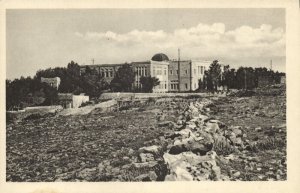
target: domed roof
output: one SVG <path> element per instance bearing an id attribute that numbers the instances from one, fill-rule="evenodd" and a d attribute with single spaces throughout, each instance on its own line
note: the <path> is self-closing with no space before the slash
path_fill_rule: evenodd
<path id="1" fill-rule="evenodd" d="M 169 60 L 168 56 L 162 53 L 158 53 L 154 55 L 151 60 L 154 61 L 168 61 Z"/>

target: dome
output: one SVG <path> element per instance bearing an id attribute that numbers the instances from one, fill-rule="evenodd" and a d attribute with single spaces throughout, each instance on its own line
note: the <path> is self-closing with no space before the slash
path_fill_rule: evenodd
<path id="1" fill-rule="evenodd" d="M 159 54 L 155 54 L 152 58 L 151 60 L 154 61 L 168 61 L 169 60 L 168 56 L 162 53 L 157 53 Z"/>

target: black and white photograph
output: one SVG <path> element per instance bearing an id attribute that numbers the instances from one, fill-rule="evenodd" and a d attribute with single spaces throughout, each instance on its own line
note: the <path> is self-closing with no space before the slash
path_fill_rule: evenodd
<path id="1" fill-rule="evenodd" d="M 204 181 L 280 181 L 284 182 L 288 181 L 287 138 L 287 23 L 287 9 L 278 7 L 270 8 L 126 8 L 111 8 L 42 8 L 19 9 L 9 8 L 5 9 L 5 129 L 5 182 L 56 182 L 179 182 L 196 181 L 200 184 Z"/>

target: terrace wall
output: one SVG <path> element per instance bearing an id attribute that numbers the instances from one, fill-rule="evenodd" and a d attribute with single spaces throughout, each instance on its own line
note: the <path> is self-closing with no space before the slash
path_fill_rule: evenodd
<path id="1" fill-rule="evenodd" d="M 103 93 L 100 97 L 100 99 L 110 99 L 127 98 L 141 98 L 139 99 L 146 98 L 151 98 L 168 97 L 179 97 L 177 96 L 185 97 L 193 95 L 202 96 L 204 97 L 207 96 L 207 93 L 127 93 L 124 92 L 120 93 Z"/>

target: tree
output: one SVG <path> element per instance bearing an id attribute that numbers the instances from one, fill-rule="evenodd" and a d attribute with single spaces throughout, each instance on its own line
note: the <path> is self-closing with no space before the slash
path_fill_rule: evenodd
<path id="1" fill-rule="evenodd" d="M 133 70 L 131 66 L 128 64 L 124 64 L 126 65 L 121 66 L 116 73 L 116 75 L 112 81 L 111 82 L 111 86 L 112 90 L 116 91 L 127 92 L 132 90 L 132 84 L 133 84 L 135 79 L 135 75 Z"/>
<path id="2" fill-rule="evenodd" d="M 72 62 L 68 63 L 67 68 L 67 72 L 72 76 L 74 76 L 79 77 L 80 75 L 80 66 L 76 63 L 74 61 L 70 61 Z"/>
<path id="3" fill-rule="evenodd" d="M 221 74 L 221 78 L 220 85 L 224 87 L 223 88 L 226 86 L 228 91 L 229 87 L 227 86 L 229 85 L 229 81 L 230 69 L 229 65 L 225 65 L 223 68 L 223 72 Z"/>
<path id="4" fill-rule="evenodd" d="M 153 92 L 153 88 L 158 85 L 160 84 L 160 82 L 158 78 L 149 76 L 145 77 L 143 75 L 140 79 L 140 83 L 142 84 L 142 91 L 145 92 Z"/>
<path id="5" fill-rule="evenodd" d="M 204 72 L 202 87 L 203 89 L 207 89 L 207 71 Z"/>
<path id="6" fill-rule="evenodd" d="M 252 89 L 256 87 L 256 81 L 258 77 L 256 77 L 254 69 L 250 67 L 241 67 L 237 69 L 236 75 L 237 89 Z"/>
<path id="7" fill-rule="evenodd" d="M 99 97 L 103 90 L 107 89 L 108 85 L 104 80 L 104 79 L 98 71 L 92 68 L 86 67 L 86 73 L 80 75 L 80 66 L 76 62 L 72 61 L 65 68 L 57 67 L 53 69 L 49 68 L 45 70 L 39 70 L 36 74 L 35 79 L 40 80 L 41 77 L 51 78 L 54 77 L 60 77 L 61 81 L 58 91 L 62 93 L 71 93 L 76 94 L 85 93 L 92 97 Z"/>
<path id="8" fill-rule="evenodd" d="M 82 74 L 81 80 L 79 85 L 80 85 L 79 89 L 82 89 L 82 91 L 90 96 L 95 97 L 99 97 L 99 96 L 102 92 L 104 90 L 108 88 L 108 84 L 104 79 L 100 73 L 98 73 L 95 69 L 91 69 L 87 71 L 86 72 L 83 76 Z"/>
<path id="9" fill-rule="evenodd" d="M 231 89 L 236 88 L 236 70 L 233 68 L 232 70 L 231 68 L 227 75 L 227 82 L 228 86 L 227 84 L 228 89 Z"/>
<path id="10" fill-rule="evenodd" d="M 6 108 L 7 110 L 17 108 L 21 108 L 29 106 L 44 105 L 50 105 L 55 104 L 55 103 L 57 99 L 57 90 L 54 88 L 45 83 L 41 83 L 38 79 L 33 79 L 29 77 L 26 78 L 22 77 L 19 79 L 14 79 L 13 81 L 7 80 L 6 81 Z"/>
<path id="11" fill-rule="evenodd" d="M 198 81 L 198 87 L 199 85 L 198 90 L 203 90 L 204 89 L 203 86 L 203 80 L 202 82 L 201 77 Z"/>
<path id="12" fill-rule="evenodd" d="M 208 90 L 217 91 L 217 87 L 220 85 L 221 81 L 221 66 L 218 61 L 219 60 L 214 60 L 212 64 L 210 66 L 208 71 L 207 72 L 207 84 Z"/>

